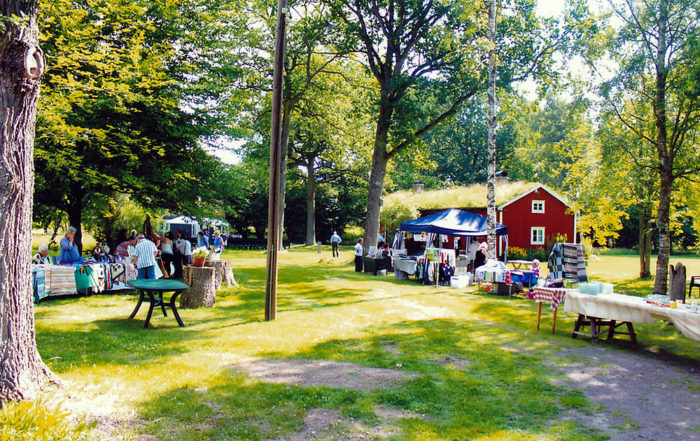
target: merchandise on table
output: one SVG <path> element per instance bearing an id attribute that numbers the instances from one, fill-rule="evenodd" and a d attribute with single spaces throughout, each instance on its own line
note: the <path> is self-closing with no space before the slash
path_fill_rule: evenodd
<path id="1" fill-rule="evenodd" d="M 700 314 L 691 312 L 690 305 L 681 304 L 678 308 L 667 307 L 659 297 L 650 296 L 651 303 L 640 297 L 618 294 L 601 294 L 594 296 L 580 293 L 576 291 L 570 291 L 566 297 L 564 312 L 572 312 L 591 317 L 595 317 L 633 323 L 653 323 L 657 320 L 668 320 L 674 323 L 677 329 L 687 337 L 700 342 Z"/>
<path id="2" fill-rule="evenodd" d="M 101 292 L 112 290 L 129 289 L 125 282 L 135 280 L 137 275 L 135 267 L 130 263 L 88 263 L 90 264 L 66 265 L 32 265 L 33 287 L 35 304 L 44 298 L 52 296 L 71 295 L 83 291 Z"/>

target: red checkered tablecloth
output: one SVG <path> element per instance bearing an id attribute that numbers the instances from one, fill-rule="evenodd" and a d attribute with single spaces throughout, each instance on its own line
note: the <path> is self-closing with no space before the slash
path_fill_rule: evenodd
<path id="1" fill-rule="evenodd" d="M 540 303 L 542 302 L 550 304 L 552 309 L 555 310 L 557 309 L 559 304 L 564 301 L 565 296 L 568 290 L 563 288 L 555 288 L 535 287 L 533 291 L 534 291 L 534 301 Z"/>

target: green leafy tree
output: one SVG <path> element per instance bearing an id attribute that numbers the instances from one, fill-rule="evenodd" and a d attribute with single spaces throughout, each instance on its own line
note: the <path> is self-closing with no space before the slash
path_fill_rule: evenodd
<path id="1" fill-rule="evenodd" d="M 654 203 L 658 198 L 659 186 L 657 176 L 656 152 L 652 145 L 639 136 L 631 135 L 611 108 L 603 117 L 599 135 L 602 146 L 603 161 L 611 166 L 622 175 L 615 181 L 620 188 L 619 197 L 634 209 L 636 215 L 638 234 L 637 244 L 639 249 L 640 267 L 640 278 L 651 278 L 651 262 L 653 227 L 653 222 L 657 208 Z M 652 136 L 654 129 L 652 124 L 644 130 L 647 134 Z M 644 106 L 642 101 L 637 105 Z"/>
<path id="2" fill-rule="evenodd" d="M 366 248 L 376 243 L 380 217 L 381 201 L 389 161 L 457 112 L 464 102 L 486 88 L 485 54 L 488 52 L 486 5 L 480 2 L 413 0 L 398 1 L 326 0 L 345 37 L 339 46 L 349 51 L 362 53 L 362 60 L 374 78 L 377 97 L 375 131 L 364 237 Z M 563 34 L 554 27 L 544 28 L 534 15 L 534 1 L 515 1 L 502 4 L 510 13 L 501 15 L 497 45 L 500 53 L 499 83 L 506 84 L 543 72 Z"/>
<path id="3" fill-rule="evenodd" d="M 700 50 L 698 27 L 700 13 L 695 0 L 656 0 L 652 1 L 630 0 L 623 1 L 609 0 L 609 17 L 614 21 L 608 29 L 600 35 L 588 35 L 585 54 L 594 68 L 598 66 L 596 57 L 605 54 L 614 62 L 612 78 L 604 80 L 601 90 L 607 104 L 626 128 L 631 138 L 641 139 L 650 144 L 655 152 L 655 168 L 658 178 L 658 202 L 656 224 L 659 236 L 658 254 L 654 292 L 665 293 L 667 289 L 669 260 L 671 244 L 671 206 L 673 189 L 677 180 L 695 176 L 700 169 L 700 152 L 698 148 L 697 125 L 700 118 L 699 106 L 698 57 Z"/>
<path id="4" fill-rule="evenodd" d="M 369 149 L 366 140 L 370 138 L 366 114 L 359 109 L 366 101 L 365 96 L 361 93 L 357 93 L 358 85 L 362 86 L 366 80 L 360 72 L 350 64 L 329 63 L 325 57 L 319 57 L 314 61 L 309 61 L 312 66 L 321 63 L 334 73 L 325 72 L 317 76 L 314 89 L 307 92 L 294 112 L 295 122 L 290 129 L 289 158 L 291 164 L 303 168 L 307 191 L 306 232 L 305 245 L 313 245 L 316 241 L 316 190 L 320 184 L 337 184 L 343 176 L 361 174 L 367 159 L 365 154 Z"/>
<path id="5" fill-rule="evenodd" d="M 69 223 L 81 230 L 84 211 L 90 202 L 117 193 L 127 193 L 144 206 L 196 210 L 199 198 L 210 199 L 211 176 L 217 162 L 200 148 L 202 137 L 217 135 L 219 126 L 227 122 L 215 109 L 207 109 L 206 104 L 223 98 L 220 90 L 206 88 L 216 81 L 203 79 L 210 74 L 219 80 L 230 73 L 221 73 L 222 68 L 208 58 L 222 49 L 208 44 L 222 31 L 218 25 L 205 26 L 213 17 L 212 7 L 200 8 L 205 2 L 194 1 L 170 2 L 73 0 L 58 0 L 42 3 L 42 43 L 50 63 L 39 108 L 37 131 L 36 169 L 40 172 L 37 181 L 37 204 L 55 207 L 67 213 Z M 201 27 L 202 32 L 196 36 L 190 32 Z"/>
<path id="6" fill-rule="evenodd" d="M 409 148 L 398 154 L 395 162 L 389 165 L 389 172 L 386 186 L 387 190 L 409 189 L 415 181 L 422 181 L 427 189 L 455 185 L 466 185 L 486 181 L 487 141 L 486 143 L 487 127 L 483 97 L 479 96 L 467 101 L 455 115 L 417 141 Z M 497 162 L 502 169 L 509 171 L 521 165 L 513 160 L 514 149 L 518 138 L 517 134 L 518 112 L 522 112 L 519 107 L 528 105 L 511 95 L 503 103 L 497 119 L 502 122 L 500 129 L 496 132 Z M 527 178 L 526 172 L 518 175 Z"/>

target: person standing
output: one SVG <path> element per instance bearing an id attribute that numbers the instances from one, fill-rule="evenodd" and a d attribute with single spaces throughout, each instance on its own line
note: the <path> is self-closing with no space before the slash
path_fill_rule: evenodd
<path id="1" fill-rule="evenodd" d="M 202 231 L 200 230 L 198 233 L 198 247 L 204 247 L 208 250 L 210 248 L 209 243 L 209 239 L 206 234 Z"/>
<path id="2" fill-rule="evenodd" d="M 188 265 L 192 263 L 192 254 L 191 243 L 181 230 L 176 230 L 176 246 L 180 253 L 181 257 L 181 263 L 179 272 L 176 265 L 176 274 L 174 278 L 182 278 L 182 265 Z"/>
<path id="3" fill-rule="evenodd" d="M 217 230 L 214 233 L 213 245 L 214 249 L 212 255 L 212 260 L 220 260 L 220 256 L 225 248 L 225 243 Z"/>
<path id="4" fill-rule="evenodd" d="M 338 235 L 336 231 L 334 231 L 333 234 L 330 239 L 330 242 L 332 246 L 333 257 L 339 257 L 339 252 L 338 248 L 340 243 L 342 242 L 342 238 Z"/>
<path id="5" fill-rule="evenodd" d="M 488 257 L 488 246 L 487 242 L 482 242 L 480 245 L 478 250 L 476 251 L 474 265 L 474 270 L 485 264 Z"/>
<path id="6" fill-rule="evenodd" d="M 362 272 L 363 268 L 363 239 L 359 238 L 354 246 L 355 250 L 355 272 Z"/>
<path id="7" fill-rule="evenodd" d="M 74 238 L 77 230 L 74 226 L 69 226 L 64 237 L 60 242 L 60 252 L 58 260 L 58 263 L 62 265 L 71 265 L 75 263 L 80 263 L 82 259 L 77 246 L 74 242 Z"/>
<path id="8" fill-rule="evenodd" d="M 175 259 L 173 243 L 173 233 L 169 231 L 159 238 L 160 240 L 161 260 L 162 258 L 163 265 L 169 279 L 170 273 L 171 263 L 175 264 Z"/>
<path id="9" fill-rule="evenodd" d="M 134 254 L 134 262 L 137 268 L 138 274 L 137 279 L 155 279 L 156 254 L 158 250 L 153 242 L 145 238 L 145 234 L 138 234 Z"/>

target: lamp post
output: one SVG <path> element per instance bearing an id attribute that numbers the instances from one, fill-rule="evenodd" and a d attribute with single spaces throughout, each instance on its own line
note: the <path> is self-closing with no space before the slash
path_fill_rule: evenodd
<path id="1" fill-rule="evenodd" d="M 287 0 L 278 0 L 276 39 L 274 58 L 273 89 L 272 104 L 269 191 L 267 253 L 267 268 L 265 306 L 265 321 L 276 319 L 277 289 L 278 257 L 280 237 L 279 231 L 280 209 L 280 193 L 281 137 L 282 104 L 283 92 L 283 72 L 285 45 L 286 17 L 287 13 Z"/>

